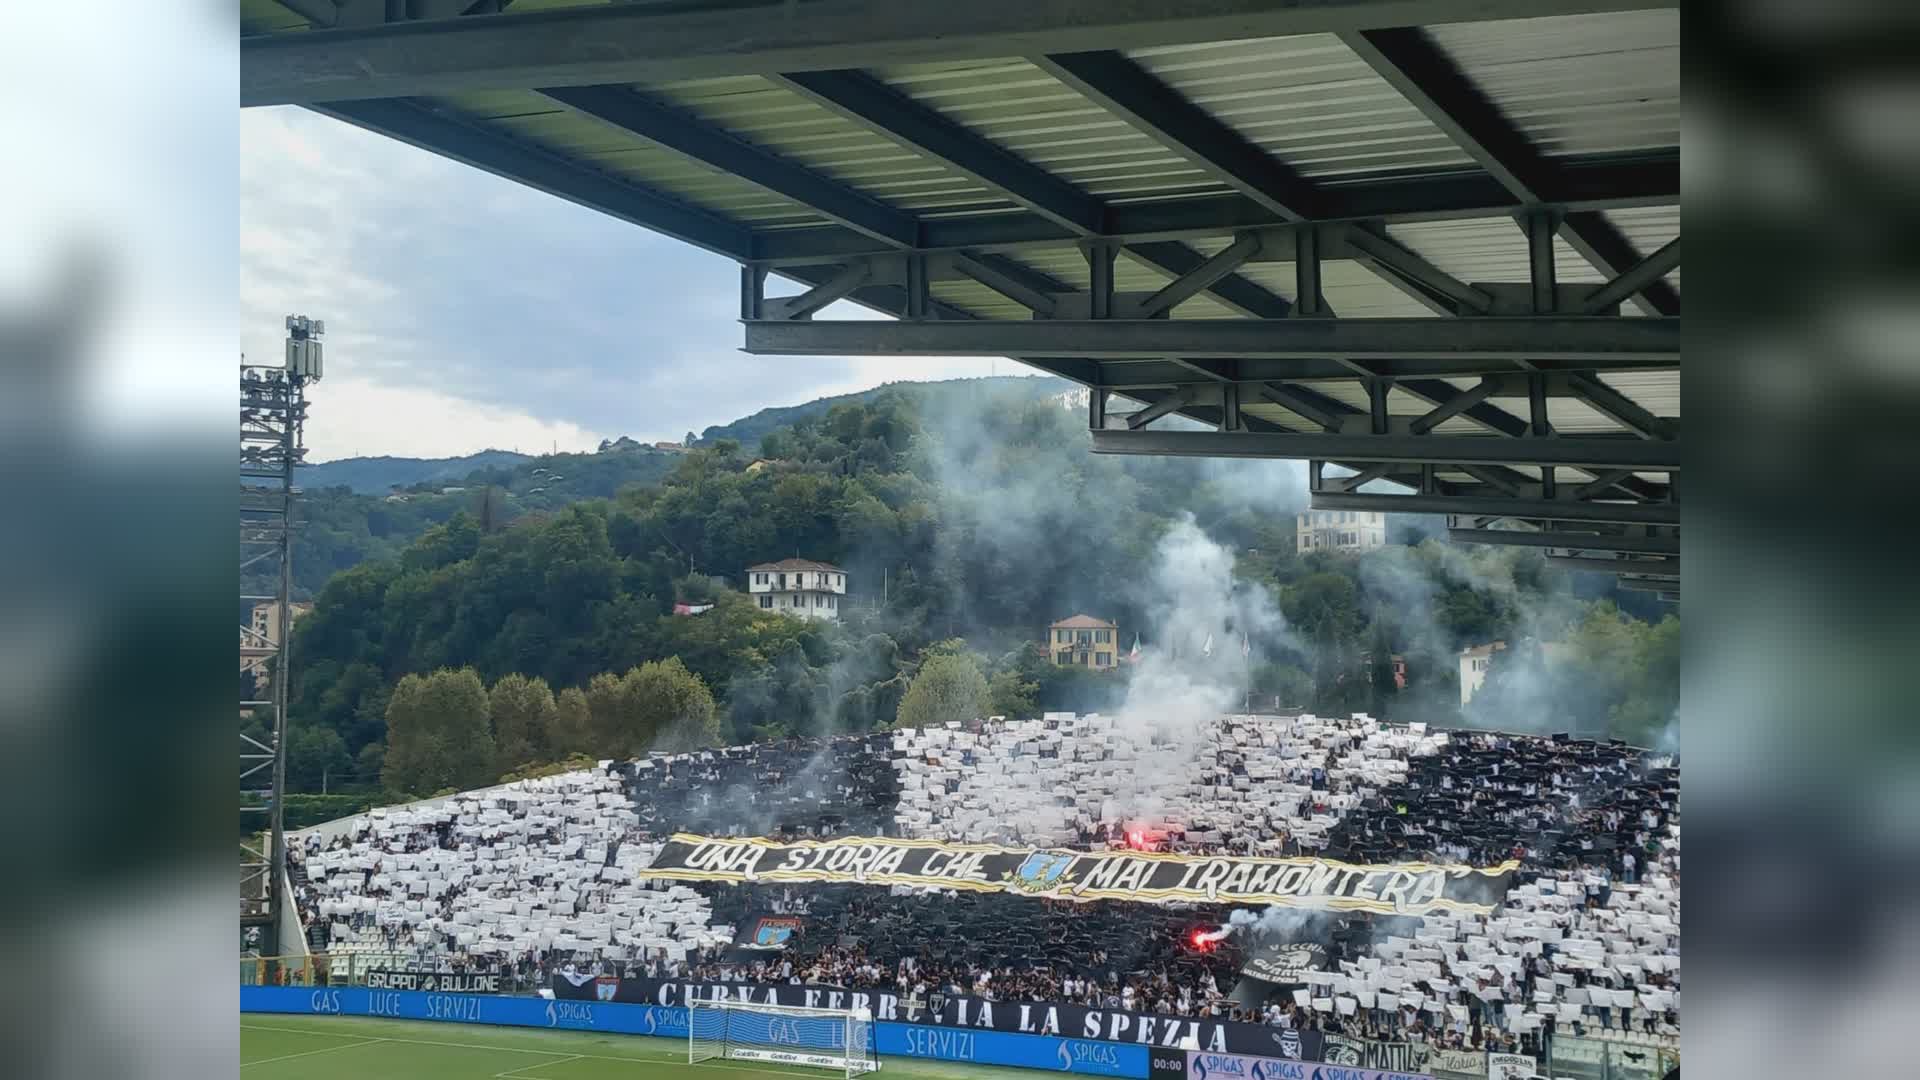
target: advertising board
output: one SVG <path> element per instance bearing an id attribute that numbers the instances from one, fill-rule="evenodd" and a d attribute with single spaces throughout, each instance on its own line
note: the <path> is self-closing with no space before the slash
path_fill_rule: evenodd
<path id="1" fill-rule="evenodd" d="M 600 1001 L 394 991 L 352 987 L 326 988 L 242 986 L 241 1012 L 357 1016 L 574 1030 L 687 1039 L 687 1009 Z M 879 1022 L 872 1026 L 879 1056 L 1004 1066 L 1135 1080 L 1147 1080 L 1149 1047 L 1140 1044 Z"/>

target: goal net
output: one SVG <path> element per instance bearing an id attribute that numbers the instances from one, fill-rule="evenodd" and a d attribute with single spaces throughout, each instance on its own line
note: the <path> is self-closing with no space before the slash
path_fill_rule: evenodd
<path id="1" fill-rule="evenodd" d="M 689 1064 L 712 1059 L 758 1060 L 842 1070 L 850 1077 L 880 1068 L 874 1048 L 872 1017 L 866 1010 L 836 1010 L 741 1002 L 698 1001 L 689 1005 Z"/>

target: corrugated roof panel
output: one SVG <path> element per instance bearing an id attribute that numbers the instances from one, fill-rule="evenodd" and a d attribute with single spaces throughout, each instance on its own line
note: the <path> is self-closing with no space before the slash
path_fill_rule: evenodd
<path id="1" fill-rule="evenodd" d="M 1324 260 L 1322 266 L 1322 292 L 1332 310 L 1345 317 L 1421 317 L 1431 314 L 1428 310 L 1357 263 L 1347 260 Z M 1292 262 L 1249 262 L 1237 270 L 1238 274 L 1289 300 L 1296 295 L 1296 268 Z M 1208 237 L 1189 240 L 1190 246 L 1199 254 L 1210 257 L 1232 243 L 1232 237 Z M 1190 317 L 1180 310 L 1176 310 L 1176 317 Z"/>
<path id="2" fill-rule="evenodd" d="M 285 32 L 310 28 L 309 20 L 272 0 L 241 0 L 239 12 L 241 29 L 245 33 L 264 33 Z"/>
<path id="3" fill-rule="evenodd" d="M 904 210 L 924 213 L 957 211 L 984 212 L 1018 209 L 1010 199 L 937 161 L 918 154 L 861 125 L 756 75 L 686 81 L 641 88 L 746 141 L 836 180 L 872 198 Z"/>
<path id="4" fill-rule="evenodd" d="M 1604 215 L 1633 245 L 1643 255 L 1650 254 L 1680 235 L 1681 207 L 1674 205 L 1630 208 L 1608 211 Z M 1679 289 L 1681 268 L 1677 267 L 1663 279 L 1675 288 Z"/>
<path id="5" fill-rule="evenodd" d="M 1678 9 L 1437 25 L 1427 31 L 1482 92 L 1544 153 L 1551 156 L 1602 153 L 1674 147 L 1679 144 L 1680 92 L 1680 27 Z"/>
<path id="6" fill-rule="evenodd" d="M 1078 93 L 1020 59 L 882 67 L 872 72 L 897 90 L 1093 196 L 1110 199 L 1160 197 L 1222 191 L 1224 187 L 1185 160 L 1083 98 Z"/>
<path id="7" fill-rule="evenodd" d="M 1155 76 L 1271 154 L 1306 176 L 1328 178 L 1387 171 L 1420 173 L 1474 168 L 1471 158 L 1332 34 L 1298 36 L 1183 45 L 1137 50 L 1127 54 Z"/>
<path id="8" fill-rule="evenodd" d="M 1086 291 L 1090 286 L 1087 263 L 1079 250 L 1071 247 L 1022 250 L 1009 257 L 1011 261 L 1048 275 L 1075 290 Z M 1151 293 L 1163 287 L 1171 279 L 1168 275 L 1123 253 L 1115 261 L 1115 289 L 1120 292 Z M 1175 318 L 1188 319 L 1241 317 L 1237 313 L 1209 295 L 1203 294 L 1175 307 L 1170 315 Z"/>
<path id="9" fill-rule="evenodd" d="M 1547 419 L 1556 432 L 1569 435 L 1582 434 L 1621 434 L 1630 432 L 1616 421 L 1594 409 L 1581 400 L 1572 397 L 1552 396 L 1547 399 Z"/>
<path id="10" fill-rule="evenodd" d="M 552 151 L 616 176 L 639 183 L 722 217 L 756 226 L 791 226 L 827 223 L 825 219 L 811 209 L 721 171 L 715 170 L 606 124 L 578 114 L 536 94 L 521 92 L 465 95 L 436 99 L 482 125 L 522 142 Z"/>
<path id="11" fill-rule="evenodd" d="M 1431 317 L 1431 311 L 1409 296 L 1358 263 L 1350 260 L 1323 260 L 1321 267 L 1321 292 L 1328 305 L 1338 316 L 1352 318 Z M 1292 264 L 1279 264 L 1290 276 L 1293 270 Z"/>
<path id="12" fill-rule="evenodd" d="M 306 16 L 298 14 L 274 0 L 240 0 L 241 27 L 248 33 L 287 31 L 313 28 Z M 564 8 L 603 5 L 607 0 L 517 0 L 512 9 L 515 14 Z"/>
<path id="13" fill-rule="evenodd" d="M 1681 416 L 1681 379 L 1678 371 L 1650 371 L 1646 372 L 1614 372 L 1600 373 L 1596 377 L 1659 417 L 1676 418 Z"/>
<path id="14" fill-rule="evenodd" d="M 978 317 L 997 319 L 1023 320 L 1031 317 L 1031 313 L 1027 308 L 976 282 L 962 279 L 931 282 L 930 289 L 933 299 L 958 307 Z"/>
<path id="15" fill-rule="evenodd" d="M 1387 225 L 1388 234 L 1447 273 L 1467 283 L 1501 283 L 1524 284 L 1531 279 L 1525 234 L 1511 218 L 1483 218 L 1458 220 L 1394 223 Z M 1606 277 L 1566 243 L 1563 236 L 1555 240 L 1556 275 L 1561 282 L 1602 282 Z"/>

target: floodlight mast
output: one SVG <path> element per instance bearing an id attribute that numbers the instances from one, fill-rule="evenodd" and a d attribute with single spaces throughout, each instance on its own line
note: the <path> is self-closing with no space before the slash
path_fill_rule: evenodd
<path id="1" fill-rule="evenodd" d="M 240 364 L 240 478 L 239 529 L 241 574 L 260 564 L 277 570 L 275 590 L 269 594 L 240 593 L 242 601 L 254 604 L 240 630 L 240 671 L 248 683 L 240 702 L 240 810 L 249 838 L 242 841 L 241 926 L 260 928 L 263 955 L 280 956 L 283 907 L 289 901 L 284 820 L 289 648 L 292 619 L 291 547 L 295 498 L 294 469 L 304 463 L 305 386 L 323 376 L 322 321 L 289 314 L 283 364 Z M 271 724 L 265 742 L 248 731 L 255 709 L 271 708 Z M 266 698 L 258 694 L 264 678 L 271 691 Z"/>

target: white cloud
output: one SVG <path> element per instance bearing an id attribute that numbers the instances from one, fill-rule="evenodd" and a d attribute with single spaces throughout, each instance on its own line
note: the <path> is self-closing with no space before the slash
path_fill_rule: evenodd
<path id="1" fill-rule="evenodd" d="M 327 378 L 311 389 L 307 441 L 316 462 L 344 457 L 386 455 L 432 457 L 454 456 L 491 448 L 532 452 L 593 450 L 604 436 L 568 422 L 544 420 L 507 408 L 474 402 L 424 388 L 389 386 L 363 378 Z"/>
<path id="2" fill-rule="evenodd" d="M 240 224 L 242 351 L 258 359 L 279 355 L 285 314 L 303 314 L 327 321 L 327 382 L 353 380 L 352 402 L 382 389 L 390 402 L 421 402 L 423 407 L 343 408 L 317 396 L 308 442 L 316 459 L 407 448 L 436 456 L 468 453 L 516 436 L 525 445 L 623 435 L 645 440 L 673 438 L 774 407 L 871 388 L 884 382 L 1031 373 L 1013 361 L 988 358 L 756 357 L 740 352 L 736 270 L 731 261 L 404 144 L 299 109 L 252 109 L 241 112 Z M 849 304 L 835 304 L 825 314 L 832 318 L 881 318 Z M 438 411 L 473 421 L 420 425 L 416 416 Z"/>

